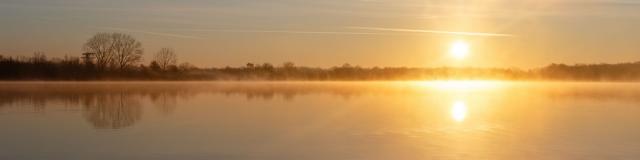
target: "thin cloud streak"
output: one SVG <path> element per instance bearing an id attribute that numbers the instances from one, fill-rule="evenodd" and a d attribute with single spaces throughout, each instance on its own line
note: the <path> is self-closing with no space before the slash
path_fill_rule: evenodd
<path id="1" fill-rule="evenodd" d="M 508 34 L 497 33 L 479 32 L 462 32 L 452 31 L 432 30 L 408 29 L 402 28 L 390 28 L 370 27 L 346 27 L 351 29 L 370 30 L 381 31 L 402 32 L 425 33 L 442 34 L 456 35 L 469 36 L 480 36 L 501 37 L 513 37 L 516 35 Z"/>
<path id="2" fill-rule="evenodd" d="M 275 33 L 296 34 L 324 34 L 343 35 L 383 35 L 383 33 L 360 32 L 346 32 L 324 31 L 309 31 L 287 30 L 243 30 L 221 29 L 178 29 L 177 30 L 181 31 L 185 31 L 206 32 L 221 32 L 242 33 Z"/>
<path id="3" fill-rule="evenodd" d="M 146 31 L 129 29 L 125 28 L 107 27 L 98 27 L 99 29 L 110 30 L 127 32 L 138 33 L 153 35 L 160 36 L 172 37 L 176 38 L 195 39 L 203 39 L 205 38 L 195 36 L 185 35 L 168 33 L 156 32 Z"/>

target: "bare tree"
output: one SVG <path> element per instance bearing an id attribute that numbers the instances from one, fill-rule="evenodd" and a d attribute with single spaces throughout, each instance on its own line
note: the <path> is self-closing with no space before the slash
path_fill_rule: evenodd
<path id="1" fill-rule="evenodd" d="M 195 69 L 197 68 L 193 65 L 187 62 L 185 62 L 181 63 L 178 67 L 178 70 L 182 72 L 184 72 Z"/>
<path id="2" fill-rule="evenodd" d="M 113 53 L 114 57 L 113 66 L 120 70 L 124 70 L 128 67 L 134 65 L 142 60 L 143 49 L 142 48 L 142 44 L 131 36 L 129 35 L 118 33 L 112 33 L 111 35 L 113 42 Z"/>
<path id="3" fill-rule="evenodd" d="M 100 70 L 103 70 L 107 68 L 109 64 L 111 64 L 114 59 L 113 44 L 112 34 L 110 33 L 98 33 L 91 38 L 83 45 L 83 49 L 85 52 L 92 53 L 95 58 L 96 67 Z"/>
<path id="4" fill-rule="evenodd" d="M 126 69 L 126 67 L 133 65 L 141 60 L 143 52 L 141 43 L 134 39 L 132 36 L 120 33 L 98 33 L 91 38 L 84 44 L 83 49 L 86 52 L 92 53 L 95 57 L 96 65 L 99 70 L 103 70 L 109 67 L 116 68 L 122 70 Z"/>
<path id="5" fill-rule="evenodd" d="M 294 69 L 295 68 L 295 64 L 292 62 L 284 62 L 282 65 L 282 67 L 288 70 Z"/>
<path id="6" fill-rule="evenodd" d="M 167 71 L 169 67 L 169 66 L 178 64 L 177 63 L 177 57 L 173 49 L 171 48 L 163 48 L 159 51 L 158 51 L 154 57 L 154 60 L 159 66 L 163 71 Z"/>
<path id="7" fill-rule="evenodd" d="M 47 60 L 47 58 L 45 54 L 43 53 L 45 52 L 40 51 L 36 51 L 35 53 L 34 51 L 33 57 L 31 59 L 32 63 L 45 63 Z"/>

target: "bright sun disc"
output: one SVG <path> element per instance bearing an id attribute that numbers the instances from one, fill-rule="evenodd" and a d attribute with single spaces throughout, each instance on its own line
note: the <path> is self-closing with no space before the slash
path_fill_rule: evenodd
<path id="1" fill-rule="evenodd" d="M 461 59 L 465 58 L 468 54 L 470 49 L 470 45 L 468 43 L 459 40 L 452 43 L 450 47 L 450 51 L 449 51 L 452 56 L 457 59 Z"/>

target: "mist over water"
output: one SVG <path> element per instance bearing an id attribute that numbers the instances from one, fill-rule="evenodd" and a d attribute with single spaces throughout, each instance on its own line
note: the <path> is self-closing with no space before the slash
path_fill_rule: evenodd
<path id="1" fill-rule="evenodd" d="M 487 81 L 428 81 L 424 82 L 77 82 L 0 82 L 0 126 L 4 129 L 0 134 L 0 159 L 635 159 L 640 158 L 640 97 L 640 86 L 634 83 L 517 82 Z"/>

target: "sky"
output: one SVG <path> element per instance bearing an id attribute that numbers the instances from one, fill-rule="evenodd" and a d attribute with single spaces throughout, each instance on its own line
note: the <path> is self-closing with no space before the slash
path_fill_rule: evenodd
<path id="1" fill-rule="evenodd" d="M 397 0 L 108 0 L 0 0 L 0 56 L 30 56 L 36 51 L 45 52 L 49 57 L 80 56 L 82 44 L 93 35 L 100 32 L 118 32 L 130 34 L 142 42 L 145 52 L 144 63 L 148 63 L 155 52 L 164 47 L 174 48 L 180 61 L 206 67 L 241 66 L 248 62 L 280 64 L 289 61 L 299 65 L 318 67 L 328 67 L 348 63 L 365 67 L 382 66 L 432 67 L 451 66 L 532 68 L 545 66 L 551 63 L 611 63 L 640 61 L 640 1 L 630 0 Z M 447 53 L 451 44 L 462 40 L 469 44 L 470 54 L 463 59 L 454 59 Z"/>

